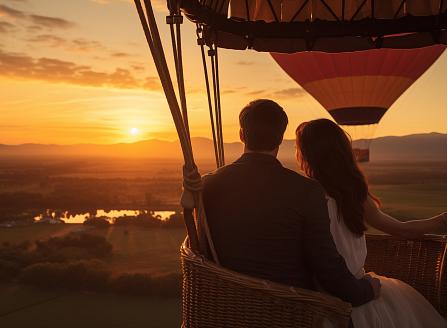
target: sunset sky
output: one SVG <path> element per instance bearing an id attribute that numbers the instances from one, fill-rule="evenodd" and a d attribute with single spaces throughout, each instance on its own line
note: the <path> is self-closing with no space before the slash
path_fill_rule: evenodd
<path id="1" fill-rule="evenodd" d="M 151 138 L 175 140 L 176 134 L 132 0 L 81 0 L 71 1 L 49 0 L 0 0 L 0 144 L 38 143 L 106 143 L 129 142 Z M 319 104 L 284 73 L 268 54 L 251 51 L 240 52 L 220 50 L 220 59 L 224 132 L 226 141 L 235 141 L 238 137 L 238 113 L 243 105 L 253 99 L 267 97 L 277 100 L 288 112 L 290 123 L 286 138 L 292 138 L 295 127 L 304 120 L 329 116 Z M 447 133 L 447 107 L 445 94 L 447 90 L 447 52 L 393 105 L 383 119 L 376 133 L 377 136 L 414 134 L 433 131 Z M 196 44 L 195 26 L 187 20 L 183 26 L 185 72 L 192 134 L 196 136 L 210 137 L 207 105 L 199 49 Z M 163 5 L 165 1 L 157 0 L 157 12 L 166 52 L 171 55 Z"/>

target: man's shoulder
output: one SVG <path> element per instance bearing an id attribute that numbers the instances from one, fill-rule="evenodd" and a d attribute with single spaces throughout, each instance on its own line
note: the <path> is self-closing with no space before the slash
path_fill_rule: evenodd
<path id="1" fill-rule="evenodd" d="M 207 173 L 203 175 L 202 176 L 203 179 L 207 179 L 215 177 L 220 175 L 223 174 L 230 169 L 233 164 L 233 163 L 229 164 L 228 164 L 222 167 L 218 168 L 213 171 Z"/>
<path id="2" fill-rule="evenodd" d="M 217 180 L 219 180 L 225 176 L 231 175 L 231 172 L 233 168 L 234 162 L 230 164 L 226 165 L 215 170 L 211 172 L 205 173 L 207 174 L 202 175 L 202 180 L 205 185 L 208 184 L 212 183 Z"/>
<path id="3" fill-rule="evenodd" d="M 320 184 L 315 180 L 305 176 L 293 170 L 283 167 L 283 172 L 285 176 L 290 183 L 302 188 L 304 188 L 318 192 L 322 192 L 322 188 Z"/>
<path id="4" fill-rule="evenodd" d="M 320 184 L 315 180 L 307 177 L 293 170 L 287 168 L 279 164 L 278 169 L 278 173 L 277 177 L 283 182 L 291 187 L 297 188 L 301 190 L 306 190 L 312 193 L 312 192 L 321 193 L 323 190 Z M 205 186 L 207 185 L 211 185 L 215 183 L 228 181 L 233 176 L 239 172 L 239 166 L 237 162 L 235 162 L 217 169 L 202 176 L 203 181 Z"/>

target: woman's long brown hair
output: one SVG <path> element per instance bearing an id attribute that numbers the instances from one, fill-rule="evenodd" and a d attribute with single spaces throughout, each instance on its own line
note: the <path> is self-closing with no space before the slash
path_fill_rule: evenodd
<path id="1" fill-rule="evenodd" d="M 330 120 L 326 119 L 320 119 L 300 124 L 296 130 L 297 156 L 301 164 L 301 168 L 308 176 L 317 180 L 323 187 L 328 195 L 335 199 L 339 212 L 342 216 L 345 224 L 352 232 L 358 235 L 362 235 L 367 229 L 364 219 L 364 204 L 369 194 L 368 185 L 362 172 L 358 166 L 352 149 L 350 137 L 336 124 Z"/>

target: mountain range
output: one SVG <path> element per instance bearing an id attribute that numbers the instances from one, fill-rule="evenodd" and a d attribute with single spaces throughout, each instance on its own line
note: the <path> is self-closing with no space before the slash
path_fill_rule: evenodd
<path id="1" fill-rule="evenodd" d="M 182 154 L 178 141 L 166 141 L 153 139 L 132 143 L 104 144 L 82 144 L 68 145 L 42 144 L 0 145 L 0 157 L 31 156 L 49 156 L 54 157 L 63 156 L 118 157 L 168 159 L 181 159 Z M 442 161 L 447 160 L 447 134 L 435 133 L 417 134 L 403 136 L 390 136 L 373 139 L 370 148 L 372 161 L 378 160 L 403 161 Z M 193 146 L 196 158 L 200 160 L 212 160 L 214 155 L 213 144 L 212 140 L 200 137 L 192 138 Z M 243 150 L 243 145 L 239 142 L 224 143 L 227 162 L 237 158 Z M 284 160 L 290 160 L 294 158 L 295 150 L 295 140 L 284 140 L 280 150 L 279 157 Z M 354 141 L 354 146 L 364 142 L 363 140 Z"/>

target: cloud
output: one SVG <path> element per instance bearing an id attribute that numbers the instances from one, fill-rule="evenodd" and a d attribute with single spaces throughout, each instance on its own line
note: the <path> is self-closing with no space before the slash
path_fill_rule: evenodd
<path id="1" fill-rule="evenodd" d="M 49 34 L 41 34 L 28 39 L 29 42 L 36 43 L 42 43 L 48 46 L 53 47 L 65 47 L 67 43 L 68 42 L 64 39 L 58 36 Z"/>
<path id="2" fill-rule="evenodd" d="M 144 71 L 145 69 L 145 65 L 143 64 L 134 64 L 130 66 L 136 71 Z"/>
<path id="3" fill-rule="evenodd" d="M 54 34 L 40 34 L 32 37 L 26 40 L 29 42 L 47 47 L 58 48 L 71 52 L 93 52 L 97 55 L 101 51 L 113 58 L 129 58 L 134 56 L 128 53 L 116 51 L 109 49 L 99 41 L 89 40 L 80 38 L 69 40 L 71 39 L 66 39 Z M 105 59 L 99 56 L 98 59 Z M 0 33 L 1 31 L 1 24 L 0 26 Z"/>
<path id="4" fill-rule="evenodd" d="M 297 88 L 292 88 L 284 89 L 273 92 L 273 95 L 278 97 L 289 98 L 297 98 L 305 96 L 307 93 L 305 90 L 299 87 Z"/>
<path id="5" fill-rule="evenodd" d="M 77 26 L 74 22 L 69 21 L 62 18 L 47 16 L 40 15 L 28 13 L 5 5 L 0 5 L 0 17 L 4 17 L 32 24 L 31 27 L 30 25 L 31 30 L 48 29 L 58 28 L 59 29 L 67 29 Z"/>
<path id="6" fill-rule="evenodd" d="M 51 58 L 33 58 L 27 55 L 3 52 L 0 48 L 0 75 L 13 78 L 44 81 L 56 83 L 67 83 L 85 86 L 104 87 L 111 87 L 127 89 L 139 89 L 160 90 L 160 85 L 157 78 L 150 77 L 143 80 L 136 77 L 127 69 L 121 68 L 117 68 L 112 72 L 108 72 L 98 71 L 89 66 L 75 64 L 77 63 Z"/>
<path id="7" fill-rule="evenodd" d="M 268 89 L 252 90 L 244 93 L 247 95 L 252 96 L 262 96 L 268 98 L 299 98 L 304 96 L 307 94 L 305 90 L 299 87 L 295 88 L 290 88 L 278 90 L 266 90 Z"/>
<path id="8" fill-rule="evenodd" d="M 105 5 L 113 3 L 125 3 L 125 2 L 134 4 L 133 3 L 135 2 L 132 0 L 90 0 L 90 1 L 98 4 Z M 159 10 L 167 10 L 167 7 L 166 0 L 152 0 L 151 2 L 154 9 Z"/>
<path id="9" fill-rule="evenodd" d="M 0 5 L 0 17 L 6 17 L 19 19 L 24 18 L 26 18 L 27 15 L 23 12 L 7 6 L 5 5 Z"/>
<path id="10" fill-rule="evenodd" d="M 91 0 L 92 2 L 102 4 L 106 4 L 110 2 L 110 0 Z"/>
<path id="11" fill-rule="evenodd" d="M 14 31 L 17 28 L 14 25 L 8 22 L 6 22 L 0 21 L 0 33 L 6 33 Z"/>
<path id="12" fill-rule="evenodd" d="M 267 94 L 268 93 L 267 90 L 253 90 L 245 93 L 247 94 L 245 95 L 256 96 L 263 94 Z"/>
<path id="13" fill-rule="evenodd" d="M 42 27 L 51 28 L 68 29 L 76 26 L 76 24 L 67 20 L 60 18 L 47 16 L 35 15 L 34 14 L 28 16 L 30 21 L 36 25 Z"/>
<path id="14" fill-rule="evenodd" d="M 134 2 L 131 0 L 91 0 L 92 2 L 104 5 L 107 4 L 119 2 Z"/>
<path id="15" fill-rule="evenodd" d="M 246 66 L 251 66 L 255 64 L 255 62 L 249 61 L 240 61 L 236 62 L 237 65 Z"/>
<path id="16" fill-rule="evenodd" d="M 111 54 L 112 57 L 121 58 L 126 58 L 131 56 L 130 54 L 122 52 L 116 52 Z"/>
<path id="17" fill-rule="evenodd" d="M 237 90 L 233 89 L 225 89 L 220 92 L 223 94 L 233 94 L 237 92 Z"/>
<path id="18" fill-rule="evenodd" d="M 105 48 L 100 42 L 96 41 L 89 40 L 83 39 L 75 39 L 71 41 L 71 46 L 72 50 L 78 50 L 76 51 L 86 52 L 92 50 L 98 51 L 98 50 L 102 48 L 103 49 Z"/>
<path id="19" fill-rule="evenodd" d="M 161 85 L 161 83 L 158 77 L 149 77 L 145 79 L 144 86 L 146 89 L 155 90 L 153 89 L 158 90 L 162 88 Z"/>

